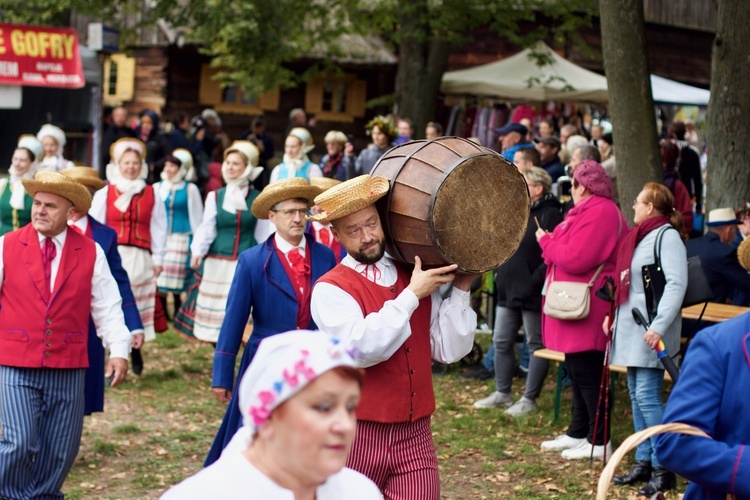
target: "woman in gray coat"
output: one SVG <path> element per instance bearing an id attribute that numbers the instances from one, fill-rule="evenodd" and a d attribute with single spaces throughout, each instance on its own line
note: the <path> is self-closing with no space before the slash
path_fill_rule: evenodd
<path id="1" fill-rule="evenodd" d="M 660 423 L 663 413 L 662 390 L 664 367 L 658 359 L 654 349 L 662 340 L 671 356 L 679 351 L 681 328 L 681 307 L 687 284 L 687 262 L 685 245 L 682 240 L 683 224 L 680 212 L 674 209 L 674 197 L 666 186 L 655 183 L 647 183 L 634 202 L 634 226 L 624 240 L 618 255 L 617 272 L 618 281 L 615 300 L 617 307 L 613 340 L 611 363 L 627 366 L 627 381 L 631 400 L 635 432 Z M 659 466 L 654 450 L 655 438 L 640 444 L 636 451 L 636 463 L 627 475 L 614 477 L 616 484 L 631 484 L 641 481 L 649 482 L 639 491 L 639 495 L 652 496 L 658 491 L 664 491 L 675 487 L 675 475 Z M 632 310 L 637 307 L 646 318 L 648 313 L 641 268 L 654 263 L 655 244 L 660 237 L 658 253 L 666 283 L 654 317 L 647 331 L 633 320 Z"/>

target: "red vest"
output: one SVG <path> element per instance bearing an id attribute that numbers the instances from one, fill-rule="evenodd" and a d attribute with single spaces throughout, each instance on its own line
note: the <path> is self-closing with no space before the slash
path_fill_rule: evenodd
<path id="1" fill-rule="evenodd" d="M 367 368 L 357 412 L 357 419 L 384 423 L 410 422 L 431 415 L 435 408 L 435 403 L 432 383 L 430 331 L 431 297 L 422 298 L 410 321 L 411 335 L 388 360 Z M 386 301 L 394 299 L 409 285 L 409 275 L 398 266 L 398 279 L 392 287 L 378 286 L 344 264 L 338 264 L 335 268 L 323 276 L 319 281 L 330 283 L 344 290 L 358 302 L 364 316 L 381 310 Z"/>
<path id="2" fill-rule="evenodd" d="M 150 226 L 152 213 L 155 203 L 154 193 L 152 186 L 147 186 L 139 193 L 133 197 L 127 211 L 123 214 L 114 205 L 114 201 L 122 194 L 110 183 L 107 194 L 106 224 L 117 231 L 117 241 L 119 245 L 126 245 L 139 247 L 151 252 L 151 241 Z"/>
<path id="3" fill-rule="evenodd" d="M 30 368 L 88 368 L 87 342 L 92 288 L 92 280 L 96 255 L 95 242 L 73 231 L 68 231 L 52 293 L 48 292 L 45 281 L 41 251 L 37 231 L 29 224 L 23 228 L 5 235 L 3 248 L 4 276 L 0 296 L 0 365 Z"/>

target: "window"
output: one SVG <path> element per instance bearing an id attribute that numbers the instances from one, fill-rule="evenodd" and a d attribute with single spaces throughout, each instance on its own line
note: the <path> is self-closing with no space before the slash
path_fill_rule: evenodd
<path id="1" fill-rule="evenodd" d="M 343 75 L 325 75 L 311 80 L 306 86 L 305 111 L 315 115 L 317 119 L 335 122 L 353 122 L 355 118 L 363 117 L 365 112 L 366 88 L 366 81 L 358 80 L 355 75 L 347 74 Z"/>
<path id="2" fill-rule="evenodd" d="M 135 58 L 123 54 L 117 53 L 110 56 L 106 60 L 104 64 L 103 93 L 103 101 L 105 105 L 116 106 L 121 105 L 123 102 L 132 100 L 134 95 L 135 69 Z"/>
<path id="3" fill-rule="evenodd" d="M 256 115 L 261 114 L 265 111 L 277 111 L 279 106 L 279 93 L 278 89 L 259 96 L 245 95 L 237 85 L 233 85 L 222 88 L 220 82 L 213 78 L 217 70 L 204 63 L 201 68 L 201 76 L 199 92 L 199 98 L 200 104 L 213 107 L 218 112 L 223 112 L 247 115 Z"/>

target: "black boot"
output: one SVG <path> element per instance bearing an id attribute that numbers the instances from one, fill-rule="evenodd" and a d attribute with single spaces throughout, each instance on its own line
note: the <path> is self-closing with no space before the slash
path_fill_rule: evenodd
<path id="1" fill-rule="evenodd" d="M 674 489 L 676 486 L 676 477 L 674 473 L 662 467 L 653 467 L 651 478 L 648 484 L 638 491 L 638 495 L 650 497 L 654 495 L 658 492 L 662 492 Z"/>
<path id="2" fill-rule="evenodd" d="M 134 374 L 139 375 L 142 373 L 144 364 L 140 349 L 133 348 L 131 351 L 131 359 L 132 367 Z"/>
<path id="3" fill-rule="evenodd" d="M 629 485 L 641 482 L 647 482 L 650 480 L 652 472 L 652 465 L 650 461 L 636 460 L 629 472 L 625 475 L 613 477 L 613 483 L 620 485 Z"/>

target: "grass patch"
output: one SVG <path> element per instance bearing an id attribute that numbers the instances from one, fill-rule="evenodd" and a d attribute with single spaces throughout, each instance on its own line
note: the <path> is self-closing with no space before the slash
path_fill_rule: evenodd
<path id="1" fill-rule="evenodd" d="M 119 434 L 133 434 L 140 433 L 141 429 L 138 425 L 134 424 L 122 424 L 124 425 L 119 425 L 113 428 L 113 432 Z"/>
<path id="2" fill-rule="evenodd" d="M 93 451 L 94 453 L 106 456 L 116 456 L 119 449 L 119 446 L 113 443 L 104 441 L 96 441 L 93 445 Z"/>

